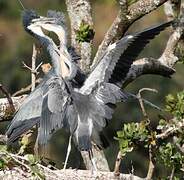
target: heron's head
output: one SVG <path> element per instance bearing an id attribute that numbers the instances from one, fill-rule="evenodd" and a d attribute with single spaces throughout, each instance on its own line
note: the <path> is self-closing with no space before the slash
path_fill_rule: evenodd
<path id="1" fill-rule="evenodd" d="M 67 30 L 66 28 L 65 21 L 65 17 L 63 13 L 62 12 L 52 11 L 54 10 L 49 10 L 47 13 L 47 17 L 42 17 L 41 15 L 39 19 L 31 20 L 35 23 L 39 24 L 41 28 L 45 30 L 50 32 L 54 32 L 58 37 L 58 38 L 60 41 L 61 42 L 66 43 Z"/>
<path id="2" fill-rule="evenodd" d="M 32 20 L 40 18 L 40 16 L 38 16 L 34 10 L 24 10 L 22 14 L 23 22 L 24 29 L 30 33 L 31 33 L 31 31 L 28 27 L 32 24 Z"/>

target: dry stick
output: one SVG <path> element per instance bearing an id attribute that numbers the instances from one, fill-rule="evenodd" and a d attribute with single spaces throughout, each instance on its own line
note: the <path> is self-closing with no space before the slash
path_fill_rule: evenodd
<path id="1" fill-rule="evenodd" d="M 1 84 L 0 85 L 0 89 L 6 96 L 10 106 L 11 111 L 14 112 L 15 112 L 15 108 L 13 104 L 13 102 L 11 96 L 5 87 Z"/>
<path id="2" fill-rule="evenodd" d="M 36 58 L 37 52 L 35 44 L 33 44 L 33 49 L 32 60 L 32 64 L 31 79 L 31 83 L 32 85 L 31 90 L 32 92 L 35 88 L 36 82 L 36 72 L 35 74 L 36 70 L 35 72 L 36 68 Z"/>
<path id="3" fill-rule="evenodd" d="M 141 92 L 145 91 L 149 91 L 156 92 L 157 94 L 157 90 L 149 88 L 144 88 L 140 89 L 137 95 L 140 105 L 143 115 L 148 121 L 149 119 L 149 118 L 146 112 L 143 102 L 141 95 Z"/>
<path id="4" fill-rule="evenodd" d="M 114 174 L 117 176 L 121 175 L 120 174 L 120 167 L 122 159 L 122 156 L 121 151 L 119 151 L 116 159 L 114 170 Z"/>
<path id="5" fill-rule="evenodd" d="M 12 95 L 13 97 L 24 93 L 30 91 L 32 87 L 32 84 L 31 84 L 27 86 L 26 87 L 19 90 Z M 41 78 L 37 78 L 39 79 L 36 79 L 35 83 L 38 84 L 40 83 L 42 79 Z"/>
<path id="6" fill-rule="evenodd" d="M 155 167 L 153 161 L 152 146 L 153 145 L 149 145 L 149 166 L 146 179 L 149 180 L 151 180 L 153 175 L 154 169 Z M 140 105 L 143 115 L 148 121 L 150 121 L 145 109 L 141 95 L 141 92 L 145 91 L 149 91 L 156 92 L 157 94 L 157 90 L 148 88 L 144 88 L 140 89 L 137 95 Z"/>

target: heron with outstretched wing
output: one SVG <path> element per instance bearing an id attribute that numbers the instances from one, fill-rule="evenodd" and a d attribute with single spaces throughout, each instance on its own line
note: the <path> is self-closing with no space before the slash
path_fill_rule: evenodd
<path id="1" fill-rule="evenodd" d="M 112 117 L 114 106 L 117 102 L 123 101 L 127 99 L 129 95 L 121 90 L 121 85 L 125 78 L 133 62 L 145 46 L 152 39 L 167 27 L 171 25 L 172 22 L 167 22 L 134 34 L 135 35 L 128 35 L 116 42 L 110 45 L 103 54 L 98 64 L 94 67 L 89 75 L 80 81 L 83 76 L 78 76 L 78 78 L 80 85 L 76 86 L 74 81 L 80 71 L 78 67 L 71 59 L 71 57 L 67 50 L 66 32 L 62 25 L 57 23 L 53 16 L 49 17 L 40 17 L 33 13 L 24 13 L 23 20 L 25 29 L 39 40 L 47 49 L 51 57 L 53 69 L 47 76 L 45 81 L 37 87 L 25 101 L 13 119 L 7 132 L 10 142 L 14 140 L 20 135 L 34 125 L 34 122 L 39 121 L 41 132 L 39 135 L 39 143 L 44 145 L 48 141 L 53 133 L 64 126 L 68 128 L 77 146 L 80 151 L 91 151 L 92 146 L 91 141 L 92 141 L 100 147 L 104 147 L 104 142 L 101 137 L 101 132 L 108 122 Z M 56 33 L 60 41 L 60 48 L 58 48 L 51 39 L 43 33 L 42 29 L 44 29 Z M 20 126 L 21 123 L 30 120 L 30 125 Z M 39 106 L 38 110 L 35 112 L 33 101 Z M 30 116 L 25 113 L 33 112 Z M 27 108 L 32 110 L 28 112 Z"/>

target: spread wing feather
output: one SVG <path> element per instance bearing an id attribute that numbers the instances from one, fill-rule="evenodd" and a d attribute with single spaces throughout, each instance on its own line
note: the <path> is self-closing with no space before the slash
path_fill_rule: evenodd
<path id="1" fill-rule="evenodd" d="M 134 40 L 123 53 L 120 57 L 119 61 L 117 62 L 115 67 L 114 67 L 113 71 L 109 80 L 110 83 L 119 84 L 121 85 L 133 62 L 137 57 L 139 54 L 150 41 L 152 39 L 167 27 L 171 25 L 172 21 L 170 21 L 156 26 L 151 28 L 149 28 L 141 32 L 134 34 Z"/>
<path id="2" fill-rule="evenodd" d="M 83 86 L 81 87 L 80 92 L 84 94 L 90 94 L 97 85 L 104 82 L 110 82 L 116 84 L 118 84 L 123 81 L 130 68 L 132 64 L 135 59 L 150 40 L 152 39 L 173 22 L 171 21 L 170 21 L 154 27 L 150 28 L 138 33 L 134 34 L 133 36 L 129 35 L 122 38 L 122 39 L 115 43 L 109 46 L 98 64 L 93 70 L 89 76 L 86 80 Z"/>
<path id="3" fill-rule="evenodd" d="M 15 115 L 9 126 L 7 131 L 6 134 L 8 137 L 8 142 L 10 143 L 15 140 L 22 134 L 28 130 L 33 126 L 38 123 L 38 121 L 41 115 L 41 109 L 43 100 L 42 91 L 42 85 L 43 87 L 47 79 L 45 78 L 30 95 L 26 98 L 21 106 Z"/>
<path id="4" fill-rule="evenodd" d="M 63 121 L 66 110 L 66 108 L 69 102 L 69 95 L 67 91 L 66 90 L 65 84 L 63 80 L 59 78 L 52 78 L 48 85 L 48 89 L 45 90 L 42 107 L 41 117 L 40 126 L 39 136 L 38 141 L 39 139 L 39 144 L 46 144 L 47 142 L 50 138 L 53 133 L 57 130 L 63 127 Z"/>

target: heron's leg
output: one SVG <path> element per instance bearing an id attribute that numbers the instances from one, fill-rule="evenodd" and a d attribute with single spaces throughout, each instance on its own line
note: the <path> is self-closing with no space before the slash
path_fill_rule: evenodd
<path id="1" fill-rule="evenodd" d="M 93 154 L 91 149 L 89 152 L 89 157 L 91 161 L 93 167 L 96 172 L 98 171 L 95 161 L 93 157 Z"/>
<path id="2" fill-rule="evenodd" d="M 71 143 L 72 135 L 70 135 L 68 144 L 67 153 L 64 165 L 64 168 L 62 169 L 66 169 L 67 164 L 68 160 L 71 150 Z"/>

